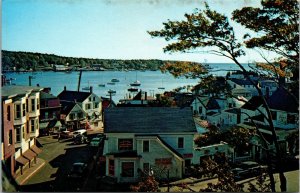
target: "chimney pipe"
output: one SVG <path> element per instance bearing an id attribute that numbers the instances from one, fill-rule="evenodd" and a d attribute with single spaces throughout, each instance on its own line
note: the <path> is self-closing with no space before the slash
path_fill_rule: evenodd
<path id="1" fill-rule="evenodd" d="M 93 93 L 93 88 L 94 87 L 90 86 L 90 93 Z"/>
<path id="2" fill-rule="evenodd" d="M 64 86 L 64 91 L 66 91 L 66 86 Z"/>
<path id="3" fill-rule="evenodd" d="M 38 85 L 37 83 L 37 87 L 40 87 L 39 83 Z"/>

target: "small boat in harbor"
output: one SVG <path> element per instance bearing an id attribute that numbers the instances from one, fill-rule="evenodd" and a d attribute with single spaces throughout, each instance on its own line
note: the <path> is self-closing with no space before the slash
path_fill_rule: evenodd
<path id="1" fill-rule="evenodd" d="M 88 86 L 87 87 L 83 87 L 82 90 L 90 90 L 90 85 L 88 80 Z"/>
<path id="2" fill-rule="evenodd" d="M 109 82 L 106 84 L 111 85 L 115 85 L 115 82 Z"/>
<path id="3" fill-rule="evenodd" d="M 137 79 L 137 70 L 136 73 L 136 81 L 135 81 L 129 85 L 134 86 L 140 86 L 141 84 L 142 83 L 138 80 Z"/>
<path id="4" fill-rule="evenodd" d="M 130 92 L 137 92 L 138 90 L 138 88 L 132 87 L 127 90 Z"/>
<path id="5" fill-rule="evenodd" d="M 120 82 L 120 80 L 115 78 L 110 81 L 112 82 Z"/>
<path id="6" fill-rule="evenodd" d="M 163 90 L 166 88 L 164 87 L 163 86 L 163 79 L 162 81 L 162 86 L 160 87 L 158 87 L 158 89 Z"/>
<path id="7" fill-rule="evenodd" d="M 107 85 L 103 84 L 98 84 L 99 87 L 105 87 Z"/>
<path id="8" fill-rule="evenodd" d="M 82 90 L 90 90 L 90 88 L 88 87 L 83 87 Z"/>
<path id="9" fill-rule="evenodd" d="M 129 85 L 133 86 L 140 86 L 141 85 L 140 81 L 137 80 L 135 81 Z"/>

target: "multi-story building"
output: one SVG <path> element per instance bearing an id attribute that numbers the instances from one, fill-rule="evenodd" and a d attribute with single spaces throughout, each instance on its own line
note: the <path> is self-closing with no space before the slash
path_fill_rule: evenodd
<path id="1" fill-rule="evenodd" d="M 41 91 L 40 102 L 40 133 L 47 134 L 49 134 L 49 132 L 53 132 L 59 129 L 61 125 L 60 120 L 59 122 L 60 117 L 60 114 L 61 106 L 59 98 L 49 93 Z"/>
<path id="2" fill-rule="evenodd" d="M 13 177 L 15 174 L 15 166 L 14 162 L 15 162 L 14 156 L 15 150 L 15 142 L 14 121 L 14 107 L 13 100 L 8 96 L 3 96 L 3 93 L 2 95 L 2 106 L 1 119 L 2 117 L 1 125 L 2 131 L 1 129 L 2 139 L 2 159 L 4 162 L 8 170 L 11 174 Z"/>
<path id="3" fill-rule="evenodd" d="M 3 114 L 2 118 L 5 120 L 3 126 L 2 130 L 4 134 L 5 133 L 3 141 L 7 151 L 13 152 L 11 144 L 14 146 L 14 153 L 13 158 L 11 158 L 12 163 L 15 166 L 10 166 L 11 169 L 14 168 L 14 171 L 10 171 L 15 175 L 24 170 L 27 166 L 30 167 L 33 162 L 36 158 L 37 154 L 39 154 L 41 150 L 37 148 L 36 143 L 36 138 L 39 134 L 39 126 L 40 104 L 40 92 L 43 88 L 39 87 L 23 86 L 3 86 L 2 89 L 2 98 L 4 103 L 8 103 L 2 107 Z M 12 121 L 7 121 L 10 119 Z M 13 124 L 13 129 L 11 128 Z"/>
<path id="4" fill-rule="evenodd" d="M 117 182 L 132 182 L 137 181 L 140 176 L 145 172 L 153 171 L 153 175 L 157 178 L 163 179 L 170 178 L 182 178 L 185 173 L 185 167 L 191 164 L 199 164 L 202 156 L 211 156 L 218 151 L 227 151 L 227 148 L 217 150 L 215 146 L 203 148 L 197 148 L 194 143 L 194 139 L 197 132 L 191 108 L 149 107 L 120 107 L 118 108 L 107 108 L 104 112 L 104 130 L 106 137 L 104 144 L 104 150 L 103 154 L 106 158 L 106 175 L 115 178 Z"/>
<path id="5" fill-rule="evenodd" d="M 59 100 L 60 99 L 61 103 L 65 102 L 78 104 L 85 113 L 85 120 L 80 122 L 83 125 L 90 125 L 88 126 L 92 129 L 102 128 L 101 120 L 102 121 L 101 117 L 102 107 L 101 98 L 94 94 L 91 86 L 90 88 L 90 92 L 72 91 L 67 91 L 65 86 L 64 89 L 58 96 Z"/>

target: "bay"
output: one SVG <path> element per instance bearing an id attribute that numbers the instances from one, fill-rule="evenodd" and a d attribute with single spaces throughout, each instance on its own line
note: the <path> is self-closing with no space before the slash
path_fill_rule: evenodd
<path id="1" fill-rule="evenodd" d="M 147 92 L 148 96 L 155 96 L 155 94 L 173 90 L 173 89 L 189 85 L 194 86 L 200 81 L 196 79 L 187 79 L 183 77 L 179 78 L 174 78 L 170 73 L 162 73 L 159 71 L 83 71 L 82 73 L 80 91 L 85 91 L 81 89 L 84 87 L 93 86 L 93 91 L 97 96 L 108 97 L 108 89 L 115 90 L 116 94 L 111 98 L 116 102 L 134 95 L 134 93 L 130 93 L 127 89 L 131 87 L 129 84 L 137 80 L 141 81 L 141 86 L 136 88 L 140 90 Z M 16 79 L 12 82 L 18 85 L 29 85 L 29 76 L 33 76 L 32 82 L 32 86 L 36 86 L 38 84 L 42 87 L 51 87 L 51 93 L 57 96 L 64 88 L 65 85 L 68 90 L 77 90 L 79 75 L 79 71 L 74 71 L 70 73 L 47 71 L 42 72 L 31 72 L 15 73 L 17 72 L 5 73 L 6 77 Z M 211 75 L 212 74 L 220 76 L 225 76 L 229 70 L 238 70 L 239 68 L 234 64 L 218 64 L 209 64 L 212 69 Z M 106 84 L 115 78 L 121 82 L 116 82 L 115 85 Z M 105 87 L 97 86 L 100 84 L 105 84 Z M 159 87 L 163 87 L 166 89 L 159 89 Z"/>

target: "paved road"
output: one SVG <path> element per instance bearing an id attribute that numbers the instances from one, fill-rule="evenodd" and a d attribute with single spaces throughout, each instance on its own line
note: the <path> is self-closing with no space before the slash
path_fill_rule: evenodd
<path id="1" fill-rule="evenodd" d="M 41 149 L 43 150 L 39 157 L 47 161 L 46 162 L 45 166 L 26 182 L 26 183 L 23 187 L 25 191 L 50 192 L 55 191 L 59 191 L 63 192 L 68 191 L 70 192 L 75 191 L 80 191 L 85 184 L 85 180 L 76 181 L 68 179 L 67 176 L 71 168 L 73 163 L 77 161 L 81 161 L 89 163 L 93 155 L 89 148 L 86 144 L 78 145 L 73 145 L 71 140 L 60 140 L 52 138 L 52 136 L 45 136 L 37 139 L 43 146 Z"/>

